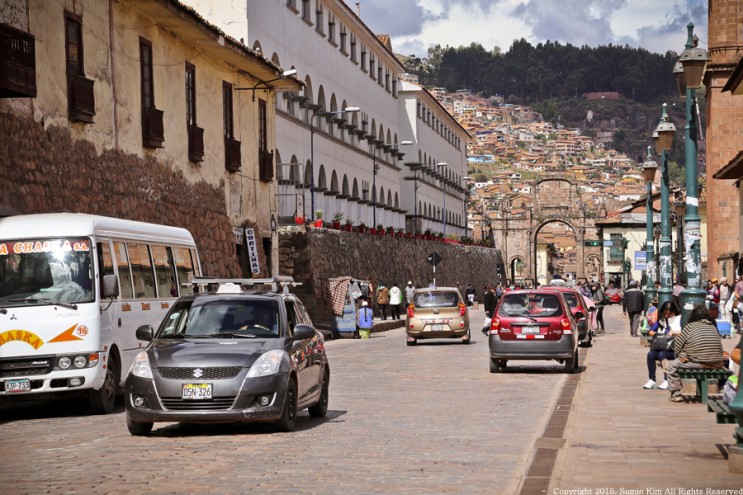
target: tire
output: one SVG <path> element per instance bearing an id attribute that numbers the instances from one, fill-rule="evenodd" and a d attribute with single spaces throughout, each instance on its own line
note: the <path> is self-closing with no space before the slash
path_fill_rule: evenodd
<path id="1" fill-rule="evenodd" d="M 566 373 L 570 373 L 574 372 L 577 368 L 578 362 L 578 352 L 576 349 L 574 356 L 570 359 L 566 359 L 564 362 L 564 370 Z"/>
<path id="2" fill-rule="evenodd" d="M 285 432 L 289 432 L 293 430 L 296 424 L 297 406 L 297 386 L 293 379 L 290 378 L 288 383 L 283 412 L 281 417 L 274 425 L 276 431 Z"/>
<path id="3" fill-rule="evenodd" d="M 329 371 L 326 369 L 323 375 L 321 386 L 320 398 L 317 403 L 308 408 L 308 412 L 311 417 L 325 417 L 327 413 L 329 401 Z"/>
<path id="4" fill-rule="evenodd" d="M 507 360 L 497 359 L 491 358 L 490 363 L 490 372 L 493 373 L 497 373 L 503 371 L 507 366 Z"/>
<path id="5" fill-rule="evenodd" d="M 466 345 L 470 344 L 471 340 L 471 333 L 469 329 L 468 328 L 467 334 L 463 337 L 462 338 L 461 342 Z"/>
<path id="6" fill-rule="evenodd" d="M 414 339 L 406 342 L 407 344 L 407 346 L 412 346 L 416 345 L 417 341 Z"/>
<path id="7" fill-rule="evenodd" d="M 89 400 L 92 411 L 96 414 L 108 414 L 112 412 L 114 407 L 115 401 L 119 391 L 119 385 L 120 367 L 118 357 L 114 354 L 109 354 L 104 383 L 100 390 L 89 390 Z"/>
<path id="8" fill-rule="evenodd" d="M 153 427 L 153 423 L 149 422 L 141 423 L 135 422 L 127 419 L 127 427 L 131 435 L 138 436 L 147 436 L 152 431 Z"/>

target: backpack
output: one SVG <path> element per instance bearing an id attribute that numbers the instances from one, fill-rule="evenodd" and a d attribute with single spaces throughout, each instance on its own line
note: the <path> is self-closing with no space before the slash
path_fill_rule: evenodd
<path id="1" fill-rule="evenodd" d="M 373 313 L 372 309 L 367 306 L 365 306 L 359 309 L 358 318 L 358 324 L 359 328 L 365 329 L 369 329 L 373 327 Z"/>

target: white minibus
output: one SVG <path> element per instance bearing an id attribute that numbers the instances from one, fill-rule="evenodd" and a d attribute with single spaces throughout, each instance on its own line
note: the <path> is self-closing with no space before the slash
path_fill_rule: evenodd
<path id="1" fill-rule="evenodd" d="M 148 324 L 156 327 L 178 296 L 193 290 L 180 285 L 201 274 L 199 257 L 193 237 L 187 229 L 93 215 L 73 213 L 52 213 L 13 216 L 0 219 L 0 403 L 18 398 L 28 399 L 80 393 L 87 398 L 96 413 L 110 413 L 133 359 L 146 343 L 136 340 L 135 331 L 141 325 Z"/>

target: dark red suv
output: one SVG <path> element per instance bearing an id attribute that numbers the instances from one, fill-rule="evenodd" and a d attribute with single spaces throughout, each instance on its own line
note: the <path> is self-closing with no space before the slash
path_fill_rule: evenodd
<path id="1" fill-rule="evenodd" d="M 564 371 L 571 373 L 577 368 L 578 358 L 578 325 L 575 319 L 586 317 L 580 310 L 572 314 L 570 307 L 562 294 L 554 289 L 544 289 L 510 291 L 503 294 L 498 303 L 489 329 L 490 371 L 494 373 L 506 368 L 508 360 L 556 360 L 564 365 Z"/>

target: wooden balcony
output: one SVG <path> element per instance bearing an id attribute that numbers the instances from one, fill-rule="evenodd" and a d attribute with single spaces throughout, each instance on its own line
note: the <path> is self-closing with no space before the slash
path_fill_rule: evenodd
<path id="1" fill-rule="evenodd" d="M 228 172 L 234 173 L 240 170 L 241 166 L 241 152 L 240 147 L 241 143 L 233 138 L 225 138 L 225 167 Z"/>
<path id="2" fill-rule="evenodd" d="M 266 182 L 271 182 L 274 176 L 273 161 L 273 152 L 265 150 L 259 150 L 259 177 L 261 181 Z"/>
<path id="3" fill-rule="evenodd" d="M 164 125 L 163 120 L 164 112 L 155 108 L 142 108 L 142 120 L 143 146 L 153 148 L 163 148 L 162 144 L 164 141 Z"/>
<path id="4" fill-rule="evenodd" d="M 35 40 L 34 36 L 3 23 L 0 27 L 0 98 L 20 98 L 27 97 L 34 98 L 37 94 L 36 86 L 35 53 Z"/>
<path id="5" fill-rule="evenodd" d="M 68 88 L 68 107 L 70 120 L 88 123 L 93 123 L 95 114 L 94 81 L 86 78 L 78 74 L 68 74 L 67 78 Z"/>
<path id="6" fill-rule="evenodd" d="M 195 126 L 188 126 L 188 150 L 189 160 L 197 162 L 203 161 L 204 153 L 204 141 L 203 139 L 204 129 L 194 125 Z"/>

